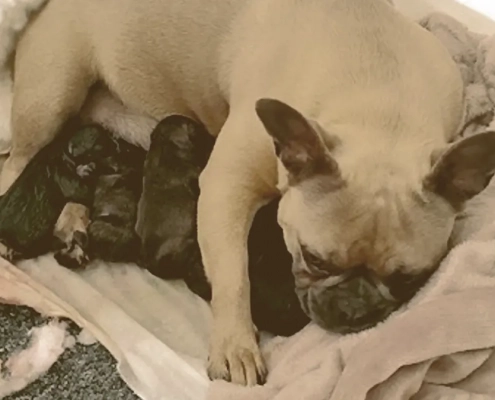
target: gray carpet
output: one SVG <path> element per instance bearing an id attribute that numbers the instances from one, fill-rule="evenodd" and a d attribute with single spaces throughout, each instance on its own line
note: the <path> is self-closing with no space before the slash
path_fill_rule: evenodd
<path id="1" fill-rule="evenodd" d="M 116 369 L 115 361 L 105 348 L 99 344 L 87 346 L 77 343 L 74 347 L 65 351 L 58 360 L 46 374 L 23 390 L 15 394 L 4 398 L 4 400 L 124 400 L 139 399 L 126 385 L 120 377 Z M 16 350 L 27 345 L 29 341 L 28 332 L 31 328 L 45 324 L 48 320 L 29 308 L 0 304 L 0 358 L 3 362 Z M 73 335 L 77 335 L 80 330 L 74 323 L 69 321 L 69 332 Z"/>

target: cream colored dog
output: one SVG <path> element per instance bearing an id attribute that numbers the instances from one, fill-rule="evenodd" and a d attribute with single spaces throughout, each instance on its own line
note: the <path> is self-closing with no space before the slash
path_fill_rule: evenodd
<path id="1" fill-rule="evenodd" d="M 39 148 L 51 140 L 65 119 L 81 108 L 90 87 L 100 79 L 128 106 L 158 120 L 174 112 L 200 119 L 218 139 L 208 165 L 201 178 L 198 229 L 204 264 L 213 288 L 212 306 L 214 317 L 208 370 L 211 378 L 224 378 L 243 385 L 263 381 L 265 370 L 251 319 L 246 242 L 253 214 L 267 200 L 282 193 L 279 220 L 294 261 L 294 269 L 302 300 L 309 313 L 317 312 L 310 286 L 322 276 L 329 278 L 362 266 L 377 279 L 385 281 L 396 272 L 411 276 L 434 268 L 445 252 L 456 214 L 466 199 L 483 190 L 495 169 L 495 134 L 487 133 L 449 146 L 462 124 L 463 94 L 461 76 L 443 46 L 430 34 L 398 13 L 387 0 L 180 0 L 51 0 L 21 37 L 16 53 L 13 116 L 13 150 L 5 166 L 1 184 L 4 192 Z"/>

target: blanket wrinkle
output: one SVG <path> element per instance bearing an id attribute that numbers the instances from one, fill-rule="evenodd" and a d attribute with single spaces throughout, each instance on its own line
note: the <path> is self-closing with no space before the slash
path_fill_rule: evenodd
<path id="1" fill-rule="evenodd" d="M 488 358 L 478 369 L 461 381 L 451 386 L 455 388 L 470 393 L 476 393 L 478 394 L 487 393 L 495 397 L 495 390 L 493 387 L 493 381 L 494 377 L 493 372 L 495 369 L 495 352 L 491 351 L 488 348 L 485 352 L 489 353 Z"/>
<path id="2" fill-rule="evenodd" d="M 461 390 L 449 387 L 425 384 L 416 395 L 411 398 L 411 400 L 469 400 L 492 400 L 495 398 L 491 395 L 479 394 L 475 393 L 471 393 Z"/>
<path id="3" fill-rule="evenodd" d="M 465 379 L 474 371 L 480 368 L 489 359 L 492 354 L 491 349 L 482 349 L 480 350 L 464 351 L 451 356 L 443 356 L 433 361 L 425 377 L 426 382 L 434 384 L 447 385 L 457 383 Z"/>
<path id="4" fill-rule="evenodd" d="M 418 364 L 425 360 L 428 365 L 437 357 L 454 354 L 468 350 L 484 349 L 495 346 L 495 332 L 493 325 L 495 318 L 495 310 L 477 307 L 495 297 L 495 287 L 475 289 L 448 294 L 422 304 L 382 324 L 380 329 L 372 329 L 364 340 L 354 348 L 336 387 L 331 399 L 338 400 L 349 398 L 348 390 L 352 387 L 352 399 L 366 399 L 366 391 L 381 383 L 384 391 L 390 385 L 388 379 L 403 366 Z M 392 356 L 380 360 L 380 368 L 375 367 L 382 353 Z M 456 314 L 452 313 L 452 305 L 463 306 Z M 465 321 L 469 321 L 474 329 L 466 329 Z M 455 376 L 451 376 L 449 370 L 449 376 L 444 378 L 455 382 Z M 469 364 L 478 367 L 481 363 L 474 360 Z M 400 340 L 406 332 L 408 340 Z M 473 370 L 463 373 L 466 375 Z M 392 399 L 396 397 L 382 397 Z M 443 325 L 437 322 L 444 321 Z M 430 327 L 437 325 L 434 329 Z"/>
<path id="5" fill-rule="evenodd" d="M 415 395 L 421 388 L 425 376 L 433 360 L 427 362 L 400 367 L 392 376 L 387 379 L 387 385 L 379 385 L 372 388 L 367 397 L 371 400 L 394 399 L 408 399 Z"/>

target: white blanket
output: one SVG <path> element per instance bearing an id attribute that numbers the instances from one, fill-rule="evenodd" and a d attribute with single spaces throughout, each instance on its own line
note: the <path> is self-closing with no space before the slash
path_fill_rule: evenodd
<path id="1" fill-rule="evenodd" d="M 209 384 L 204 369 L 207 347 L 210 312 L 208 306 L 177 282 L 164 282 L 132 265 L 117 265 L 96 264 L 83 273 L 75 273 L 58 266 L 50 255 L 25 262 L 17 268 L 4 261 L 0 262 L 0 300 L 11 303 L 29 305 L 46 315 L 68 316 L 89 330 L 117 358 L 123 379 L 143 399 L 199 400 L 209 394 L 211 398 L 288 399 L 297 394 L 297 399 L 366 399 L 395 400 L 425 394 L 421 399 L 443 398 L 446 390 L 468 396 L 480 390 L 482 379 L 466 384 L 466 371 L 495 368 L 491 353 L 479 352 L 467 362 L 459 363 L 459 358 L 451 358 L 442 364 L 426 346 L 411 359 L 399 351 L 408 342 L 384 343 L 397 327 L 418 316 L 418 309 L 427 310 L 424 319 L 435 320 L 434 310 L 446 312 L 445 293 L 456 293 L 472 303 L 472 313 L 458 307 L 458 315 L 450 312 L 448 318 L 437 318 L 426 330 L 416 321 L 417 333 L 423 335 L 446 332 L 466 323 L 454 325 L 457 316 L 461 322 L 471 316 L 471 324 L 481 323 L 487 299 L 495 301 L 495 218 L 495 182 L 489 189 L 472 201 L 458 227 L 457 242 L 466 241 L 452 251 L 428 286 L 409 306 L 375 329 L 343 338 L 330 334 L 312 325 L 290 339 L 266 339 L 263 346 L 271 369 L 267 386 L 253 389 L 236 388 L 232 385 L 219 382 Z M 472 340 L 463 340 L 463 335 L 437 336 L 437 342 L 453 343 L 455 352 L 495 346 L 495 315 L 488 330 L 478 329 L 473 332 L 481 334 Z M 477 121 L 488 125 L 493 103 L 490 90 L 478 92 L 477 86 L 470 101 L 471 116 L 485 115 Z M 459 42 L 456 29 L 452 36 L 440 16 L 431 19 L 428 28 L 444 40 L 455 56 Z M 481 52 L 481 36 L 468 34 L 465 38 L 476 40 L 474 60 L 467 68 L 478 68 L 481 55 L 489 56 L 489 52 Z M 0 0 L 0 13 L 8 7 L 22 7 L 23 12 L 43 1 L 7 2 Z M 0 19 L 0 47 L 7 38 L 2 32 L 16 33 L 20 27 L 8 19 L 12 29 L 7 29 Z M 0 92 L 0 128 L 9 126 L 5 104 Z M 466 85 L 489 82 L 478 71 L 471 80 L 467 74 Z M 471 125 L 469 132 L 481 128 L 477 125 Z M 385 381 L 392 384 L 380 388 L 379 384 Z M 372 362 L 378 362 L 381 368 L 372 367 Z M 415 345 L 421 349 L 421 342 L 416 340 Z M 443 381 L 448 374 L 449 386 Z M 468 367 L 454 369 L 461 364 Z M 488 375 L 494 383 L 495 375 Z"/>

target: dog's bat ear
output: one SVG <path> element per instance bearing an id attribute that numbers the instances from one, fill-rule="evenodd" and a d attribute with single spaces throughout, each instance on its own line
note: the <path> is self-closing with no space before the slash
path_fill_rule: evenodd
<path id="1" fill-rule="evenodd" d="M 324 175 L 340 179 L 340 171 L 337 163 L 330 154 L 319 134 L 302 114 L 293 108 L 279 100 L 264 98 L 257 101 L 255 107 L 256 112 L 267 132 L 273 139 L 277 156 L 289 173 L 290 183 L 297 183 L 318 175 Z"/>
<path id="2" fill-rule="evenodd" d="M 456 208 L 460 208 L 466 201 L 478 194 L 488 185 L 495 172 L 495 132 L 490 131 L 468 137 L 450 146 L 443 154 L 439 156 L 430 173 L 425 179 L 424 184 L 425 188 L 443 197 Z"/>

